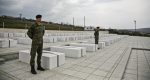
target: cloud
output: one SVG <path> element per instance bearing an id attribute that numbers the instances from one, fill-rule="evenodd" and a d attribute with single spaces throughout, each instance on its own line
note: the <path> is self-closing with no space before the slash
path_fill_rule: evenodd
<path id="1" fill-rule="evenodd" d="M 93 2 L 88 8 L 88 6 L 80 8 L 80 9 L 72 14 L 72 16 L 75 16 L 75 23 L 80 23 L 78 24 L 83 25 L 83 16 L 86 16 L 86 25 L 103 26 L 101 27 L 110 28 L 108 27 L 115 28 L 134 28 L 134 24 L 133 20 L 137 20 L 137 27 L 139 28 L 146 27 L 150 27 L 150 17 L 148 16 L 150 13 L 149 9 L 148 11 L 150 1 L 146 0 L 115 0 L 111 0 L 108 2 L 101 2 L 97 3 Z M 71 23 L 73 21 L 68 21 L 70 20 L 67 21 Z M 69 17 L 70 19 L 71 20 L 71 17 Z M 63 19 L 66 20 L 68 19 Z"/>
<path id="2" fill-rule="evenodd" d="M 37 14 L 42 14 L 43 16 L 43 20 L 56 22 L 60 23 L 61 22 L 72 24 L 72 18 L 74 17 L 76 26 L 77 25 L 83 25 L 83 18 L 85 15 L 86 19 L 86 25 L 89 26 L 101 26 L 107 28 L 111 27 L 114 28 L 132 28 L 133 26 L 133 20 L 136 19 L 137 21 L 137 25 L 139 28 L 142 27 L 146 27 L 150 26 L 150 19 L 149 15 L 150 13 L 149 9 L 150 5 L 149 6 L 150 2 L 149 0 L 43 0 L 0 0 L 0 11 L 1 9 L 0 15 L 6 15 L 19 16 L 18 14 L 22 13 L 24 17 L 29 18 L 35 18 L 33 17 Z"/>
<path id="3" fill-rule="evenodd" d="M 0 14 L 12 14 L 17 12 L 18 11 L 22 10 L 24 7 L 26 5 L 30 2 L 32 1 L 20 0 L 0 0 L 0 10 L 1 10 Z"/>

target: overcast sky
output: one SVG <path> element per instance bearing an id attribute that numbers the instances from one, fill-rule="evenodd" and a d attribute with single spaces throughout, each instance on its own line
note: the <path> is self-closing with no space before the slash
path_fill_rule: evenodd
<path id="1" fill-rule="evenodd" d="M 79 25 L 83 26 L 84 18 L 85 15 L 85 20 L 86 26 L 99 26 L 105 28 L 109 28 L 109 27 L 117 29 L 133 29 L 134 27 L 134 21 L 132 20 L 136 20 L 137 22 L 137 28 L 139 28 L 150 27 L 150 0 L 0 0 L 0 15 L 6 15 L 18 17 L 20 13 L 21 13 L 23 17 L 30 18 L 34 19 L 36 14 L 42 14 L 43 16 L 43 20 L 45 21 L 49 21 L 53 22 L 62 23 L 60 22 L 72 24 L 73 22 L 72 20 L 74 16 L 75 24 L 75 25 Z"/>

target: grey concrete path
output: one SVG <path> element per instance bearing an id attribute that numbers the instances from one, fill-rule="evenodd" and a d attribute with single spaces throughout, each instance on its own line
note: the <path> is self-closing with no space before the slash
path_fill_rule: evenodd
<path id="1" fill-rule="evenodd" d="M 80 58 L 66 58 L 66 63 L 63 65 L 59 67 L 55 68 L 51 70 L 47 70 L 43 72 L 39 70 L 37 75 L 32 75 L 30 72 L 30 68 L 29 64 L 23 63 L 17 60 L 9 61 L 2 65 L 0 65 L 0 70 L 2 75 L 0 75 L 2 79 L 1 80 L 5 79 L 10 80 L 17 80 L 15 79 L 22 80 L 149 80 L 146 78 L 149 78 L 146 72 L 142 72 L 142 70 L 150 71 L 149 70 L 149 64 L 150 58 L 149 51 L 135 51 L 131 52 L 133 53 L 130 57 L 130 52 L 132 47 L 146 48 L 150 48 L 150 46 L 148 45 L 150 42 L 150 38 L 144 37 L 128 37 L 116 43 L 106 47 L 106 48 L 99 50 L 96 52 L 89 52 L 88 51 L 87 56 Z M 138 71 L 136 67 L 135 68 L 135 70 L 130 70 L 130 66 L 131 67 L 137 66 L 136 65 L 138 66 Z M 137 76 L 138 73 L 138 79 L 133 79 L 132 76 Z M 133 63 L 131 62 L 134 57 Z M 146 65 L 147 66 L 142 66 L 142 65 Z M 129 62 L 127 62 L 128 60 L 129 58 Z M 136 63 L 138 60 L 138 64 Z M 9 77 L 7 76 L 10 75 Z M 138 56 L 137 54 L 138 52 Z"/>

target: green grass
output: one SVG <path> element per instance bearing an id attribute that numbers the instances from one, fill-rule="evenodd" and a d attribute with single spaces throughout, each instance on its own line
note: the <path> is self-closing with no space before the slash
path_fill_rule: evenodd
<path id="1" fill-rule="evenodd" d="M 22 20 L 18 18 L 14 18 L 5 16 L 5 17 L 0 16 L 0 28 L 4 27 L 3 26 L 3 21 L 5 24 L 5 28 L 9 28 L 24 29 L 30 27 L 34 22 L 34 20 L 28 19 L 22 19 Z M 78 31 L 83 31 L 84 29 L 84 28 L 80 26 L 76 26 L 64 24 L 60 24 L 49 22 L 51 23 L 46 22 L 42 22 L 45 27 L 46 30 L 60 30 L 58 29 L 63 30 L 67 30 L 71 31 L 69 30 Z"/>

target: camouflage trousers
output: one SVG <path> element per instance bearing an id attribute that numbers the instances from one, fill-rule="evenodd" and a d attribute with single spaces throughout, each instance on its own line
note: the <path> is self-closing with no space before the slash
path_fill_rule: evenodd
<path id="1" fill-rule="evenodd" d="M 30 59 L 30 64 L 31 66 L 35 65 L 35 60 L 36 54 L 37 52 L 37 65 L 41 65 L 41 60 L 43 47 L 43 43 L 38 44 L 34 44 L 32 43 L 30 54 L 31 58 Z"/>
<path id="2" fill-rule="evenodd" d="M 95 44 L 98 44 L 99 38 L 96 37 L 95 40 Z"/>

